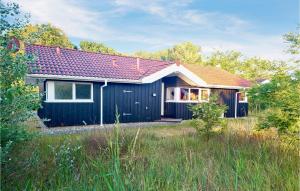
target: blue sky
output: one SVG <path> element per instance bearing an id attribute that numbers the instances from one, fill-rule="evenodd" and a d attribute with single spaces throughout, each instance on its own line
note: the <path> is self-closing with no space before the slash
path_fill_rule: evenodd
<path id="1" fill-rule="evenodd" d="M 240 51 L 247 56 L 258 56 L 273 59 L 288 59 L 289 57 L 284 51 L 287 45 L 283 42 L 282 35 L 290 31 L 295 31 L 299 22 L 299 4 L 298 0 L 200 0 L 196 1 L 188 0 L 176 0 L 170 1 L 154 0 L 150 1 L 144 0 L 91 0 L 87 1 L 81 0 L 17 0 L 24 12 L 29 12 L 31 15 L 31 22 L 36 23 L 50 23 L 64 30 L 74 43 L 78 44 L 80 40 L 89 40 L 98 42 L 102 42 L 122 52 L 129 53 L 140 50 L 153 51 L 170 47 L 175 44 L 185 41 L 190 41 L 202 47 L 203 54 L 207 55 L 216 50 L 235 50 Z"/>

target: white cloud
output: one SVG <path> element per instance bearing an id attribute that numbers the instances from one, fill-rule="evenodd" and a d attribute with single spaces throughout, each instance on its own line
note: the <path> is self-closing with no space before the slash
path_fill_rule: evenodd
<path id="1" fill-rule="evenodd" d="M 73 37 L 84 38 L 89 38 L 101 40 L 104 33 L 106 36 L 109 32 L 105 26 L 105 24 L 102 20 L 103 15 L 98 12 L 93 12 L 79 4 L 74 1 L 58 0 L 19 0 L 18 2 L 24 12 L 29 12 L 31 16 L 31 21 L 34 23 L 51 23 L 60 28 L 64 31 L 69 35 Z"/>
<path id="2" fill-rule="evenodd" d="M 246 21 L 241 19 L 233 15 L 220 13 L 221 12 L 208 12 L 192 9 L 185 7 L 192 1 L 188 0 L 175 0 L 168 2 L 160 0 L 154 0 L 150 1 L 146 0 L 113 0 L 113 5 L 119 8 L 123 8 L 123 10 L 128 12 L 135 11 L 142 11 L 153 16 L 158 18 L 162 22 L 173 25 L 179 25 L 191 27 L 204 29 L 212 31 L 219 31 L 231 33 L 239 29 L 244 29 L 251 24 Z"/>
<path id="3" fill-rule="evenodd" d="M 80 39 L 84 39 L 102 42 L 124 43 L 131 46 L 132 51 L 134 44 L 144 44 L 144 50 L 156 50 L 166 48 L 180 42 L 189 40 L 198 44 L 202 47 L 203 51 L 208 54 L 215 50 L 235 50 L 243 52 L 246 56 L 260 56 L 273 59 L 288 59 L 288 55 L 284 53 L 285 47 L 282 39 L 280 35 L 266 35 L 249 32 L 255 25 L 249 21 L 240 18 L 234 15 L 217 12 L 210 12 L 189 8 L 190 0 L 175 0 L 167 2 L 160 0 L 118 0 L 106 2 L 109 6 L 103 10 L 102 3 L 91 2 L 95 7 L 87 7 L 88 4 L 84 1 L 66 0 L 19 0 L 18 2 L 24 11 L 31 13 L 31 21 L 34 23 L 51 23 L 65 31 L 69 37 Z M 122 29 L 117 23 L 119 19 L 133 12 L 139 12 L 150 18 L 151 23 L 133 25 L 129 20 Z M 130 52 L 130 50 L 122 50 L 126 52 Z M 116 24 L 111 24 L 113 20 Z"/>

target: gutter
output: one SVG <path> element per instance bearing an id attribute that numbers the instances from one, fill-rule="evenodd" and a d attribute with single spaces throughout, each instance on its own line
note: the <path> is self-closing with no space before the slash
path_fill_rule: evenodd
<path id="1" fill-rule="evenodd" d="M 25 76 L 33 78 L 47 79 L 54 80 L 62 80 L 79 81 L 86 81 L 91 82 L 89 81 L 98 82 L 102 82 L 106 80 L 109 80 L 110 82 L 121 83 L 132 83 L 141 84 L 142 82 L 141 80 L 137 80 L 121 79 L 110 79 L 106 78 L 90 77 L 75 76 L 57 75 L 38 74 L 37 74 L 28 74 Z"/>
<path id="2" fill-rule="evenodd" d="M 100 126 L 103 126 L 103 88 L 107 86 L 107 84 L 108 80 L 106 79 L 105 78 L 104 85 L 101 86 L 100 89 L 101 90 L 100 95 L 101 96 L 100 99 L 100 105 L 101 103 L 100 110 Z"/>

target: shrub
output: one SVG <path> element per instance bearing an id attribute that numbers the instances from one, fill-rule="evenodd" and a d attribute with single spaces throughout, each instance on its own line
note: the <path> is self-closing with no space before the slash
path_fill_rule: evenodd
<path id="1" fill-rule="evenodd" d="M 19 37 L 17 30 L 21 28 L 26 24 L 26 20 L 20 14 L 19 6 L 14 3 L 8 3 L 5 5 L 1 1 L 1 22 L 0 26 L 1 30 L 0 37 L 0 90 L 0 119 L 1 141 L 1 145 L 2 149 L 10 147 L 4 152 L 8 152 L 16 141 L 21 141 L 29 138 L 28 134 L 22 129 L 18 129 L 22 126 L 22 122 L 26 121 L 33 113 L 32 111 L 37 109 L 39 106 L 39 94 L 35 91 L 35 87 L 25 84 L 25 77 L 27 73 L 27 62 L 32 61 L 32 57 L 25 54 L 22 47 L 18 47 L 16 38 Z"/>
<path id="2" fill-rule="evenodd" d="M 248 91 L 248 93 L 250 104 L 256 108 L 259 108 L 261 112 L 259 115 L 260 119 L 258 125 L 259 128 L 268 128 L 273 127 L 277 128 L 280 132 L 299 132 L 299 128 L 297 124 L 300 118 L 300 71 L 296 71 L 292 74 L 280 73 L 274 76 L 272 80 L 269 83 L 255 86 Z"/>
<path id="3" fill-rule="evenodd" d="M 217 96 L 214 95 L 210 97 L 209 102 L 206 102 L 200 103 L 196 105 L 190 106 L 190 109 L 193 113 L 193 121 L 192 123 L 199 134 L 203 131 L 207 134 L 207 139 L 209 139 L 209 134 L 211 130 L 213 127 L 222 125 L 224 122 L 222 118 L 222 116 L 227 109 L 227 107 L 228 106 L 217 103 Z"/>

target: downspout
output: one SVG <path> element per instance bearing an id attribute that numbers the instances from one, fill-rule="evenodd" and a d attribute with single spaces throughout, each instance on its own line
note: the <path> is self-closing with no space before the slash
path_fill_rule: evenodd
<path id="1" fill-rule="evenodd" d="M 237 118 L 237 103 L 238 99 L 237 101 L 237 95 L 238 93 L 236 91 L 235 96 L 235 118 Z"/>
<path id="2" fill-rule="evenodd" d="M 100 110 L 100 126 L 103 126 L 103 88 L 107 86 L 107 79 L 105 79 L 104 83 L 105 84 L 100 87 L 101 90 L 100 95 L 101 93 L 100 97 L 101 95 L 100 100 L 100 105 L 101 103 Z"/>

